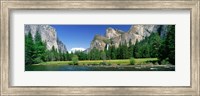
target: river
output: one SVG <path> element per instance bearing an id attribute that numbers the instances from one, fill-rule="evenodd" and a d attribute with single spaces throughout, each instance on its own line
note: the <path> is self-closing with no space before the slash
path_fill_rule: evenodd
<path id="1" fill-rule="evenodd" d="M 130 65 L 122 66 L 102 65 L 86 65 L 88 66 L 84 65 L 69 65 L 65 64 L 51 65 L 45 64 L 47 65 L 43 64 L 45 65 L 26 65 L 25 70 L 26 71 L 175 71 L 175 66 L 171 65 L 149 65 L 151 66 L 147 65 L 148 66 L 144 65 L 140 66 L 141 65 Z"/>

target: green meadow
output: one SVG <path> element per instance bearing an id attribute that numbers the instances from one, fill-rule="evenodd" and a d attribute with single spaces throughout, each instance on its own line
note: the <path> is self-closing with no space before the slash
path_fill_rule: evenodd
<path id="1" fill-rule="evenodd" d="M 115 60 L 105 60 L 106 63 L 111 64 L 115 64 L 126 65 L 130 64 L 130 59 L 119 59 Z M 156 58 L 137 58 L 139 59 L 135 59 L 135 64 L 148 64 L 148 62 L 156 62 L 159 60 Z M 104 61 L 102 60 L 80 60 L 79 62 L 78 60 L 78 65 L 83 65 L 96 64 L 100 64 L 100 63 Z M 34 65 L 39 65 L 52 64 L 56 65 L 59 64 L 67 64 L 68 65 L 72 63 L 72 61 L 53 61 L 49 62 L 44 62 L 37 64 Z"/>
<path id="2" fill-rule="evenodd" d="M 130 64 L 130 59 L 112 60 L 105 60 L 106 63 L 101 63 L 104 61 L 102 60 L 86 60 L 78 61 L 78 64 L 73 64 L 72 61 L 59 61 L 45 62 L 37 64 L 27 65 L 26 66 L 25 70 L 28 71 L 65 71 L 173 71 L 175 70 L 175 66 L 173 65 L 158 65 L 157 61 L 159 60 L 156 58 L 137 58 L 139 59 L 135 59 L 135 64 L 133 65 Z"/>

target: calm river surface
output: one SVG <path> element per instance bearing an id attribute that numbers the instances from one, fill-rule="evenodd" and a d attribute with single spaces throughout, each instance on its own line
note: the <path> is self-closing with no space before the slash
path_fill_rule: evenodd
<path id="1" fill-rule="evenodd" d="M 120 66 L 104 65 L 94 65 L 90 66 L 72 65 L 65 65 L 62 64 L 58 65 L 26 65 L 25 70 L 26 71 L 175 71 L 175 67 L 171 65 L 158 65 L 146 66 L 134 65 Z"/>

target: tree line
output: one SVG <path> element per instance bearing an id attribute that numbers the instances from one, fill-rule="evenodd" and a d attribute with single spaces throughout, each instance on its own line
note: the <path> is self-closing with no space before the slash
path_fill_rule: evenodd
<path id="1" fill-rule="evenodd" d="M 36 32 L 35 38 L 33 39 L 32 35 L 29 31 L 27 35 L 25 35 L 25 64 L 37 64 L 42 62 L 53 61 L 61 61 L 66 60 L 67 56 L 68 56 L 67 53 L 62 53 L 61 50 L 56 50 L 54 46 L 50 49 L 52 50 L 48 50 L 46 46 L 46 42 L 42 41 L 41 36 L 39 33 L 40 32 Z"/>
<path id="2" fill-rule="evenodd" d="M 26 56 L 25 60 L 25 64 L 36 64 L 41 62 L 54 61 L 70 61 L 76 57 L 80 60 L 99 60 L 120 59 L 129 59 L 133 57 L 136 58 L 158 58 L 159 60 L 159 64 L 164 63 L 162 62 L 166 63 L 175 64 L 175 25 L 169 25 L 167 29 L 168 31 L 166 36 L 161 38 L 160 33 L 156 32 L 153 33 L 148 37 L 140 41 L 136 41 L 136 43 L 132 45 L 131 41 L 122 43 L 116 48 L 116 47 L 112 45 L 112 41 L 109 47 L 106 46 L 104 50 L 99 50 L 96 48 L 91 49 L 89 52 L 77 51 L 69 53 L 67 52 L 63 53 L 59 50 L 55 49 L 54 45 L 50 50 L 47 49 L 46 44 L 47 43 L 43 42 L 39 33 L 40 32 L 36 32 L 35 38 L 34 40 L 30 32 L 25 36 L 25 56 Z"/>

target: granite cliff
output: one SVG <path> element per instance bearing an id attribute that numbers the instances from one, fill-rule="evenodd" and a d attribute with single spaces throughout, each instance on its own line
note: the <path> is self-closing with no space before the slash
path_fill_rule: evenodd
<path id="1" fill-rule="evenodd" d="M 25 34 L 28 34 L 29 31 L 32 35 L 32 36 L 34 40 L 36 32 L 39 32 L 41 36 L 42 40 L 42 41 L 46 42 L 47 46 L 48 51 L 49 50 L 52 49 L 53 45 L 55 48 L 56 49 L 62 51 L 60 52 L 65 52 L 67 51 L 66 46 L 62 43 L 57 36 L 57 32 L 56 32 L 55 28 L 51 27 L 53 26 L 47 25 L 25 25 L 25 29 L 23 30 L 25 30 Z"/>
<path id="2" fill-rule="evenodd" d="M 135 44 L 137 40 L 138 42 L 142 40 L 146 37 L 150 36 L 150 34 L 154 32 L 158 32 L 162 38 L 163 37 L 166 35 L 167 31 L 167 25 L 132 25 L 129 30 L 128 32 L 123 32 L 122 30 L 116 29 L 111 28 L 111 27 L 106 29 L 106 31 L 105 36 L 96 35 L 92 41 L 90 45 L 90 46 L 89 50 L 90 49 L 96 48 L 100 50 L 104 50 L 105 46 L 108 45 L 108 46 L 111 45 L 115 45 L 113 46 L 118 47 L 120 43 L 121 44 L 122 44 L 126 42 L 128 46 L 128 42 L 131 41 L 132 44 Z"/>

